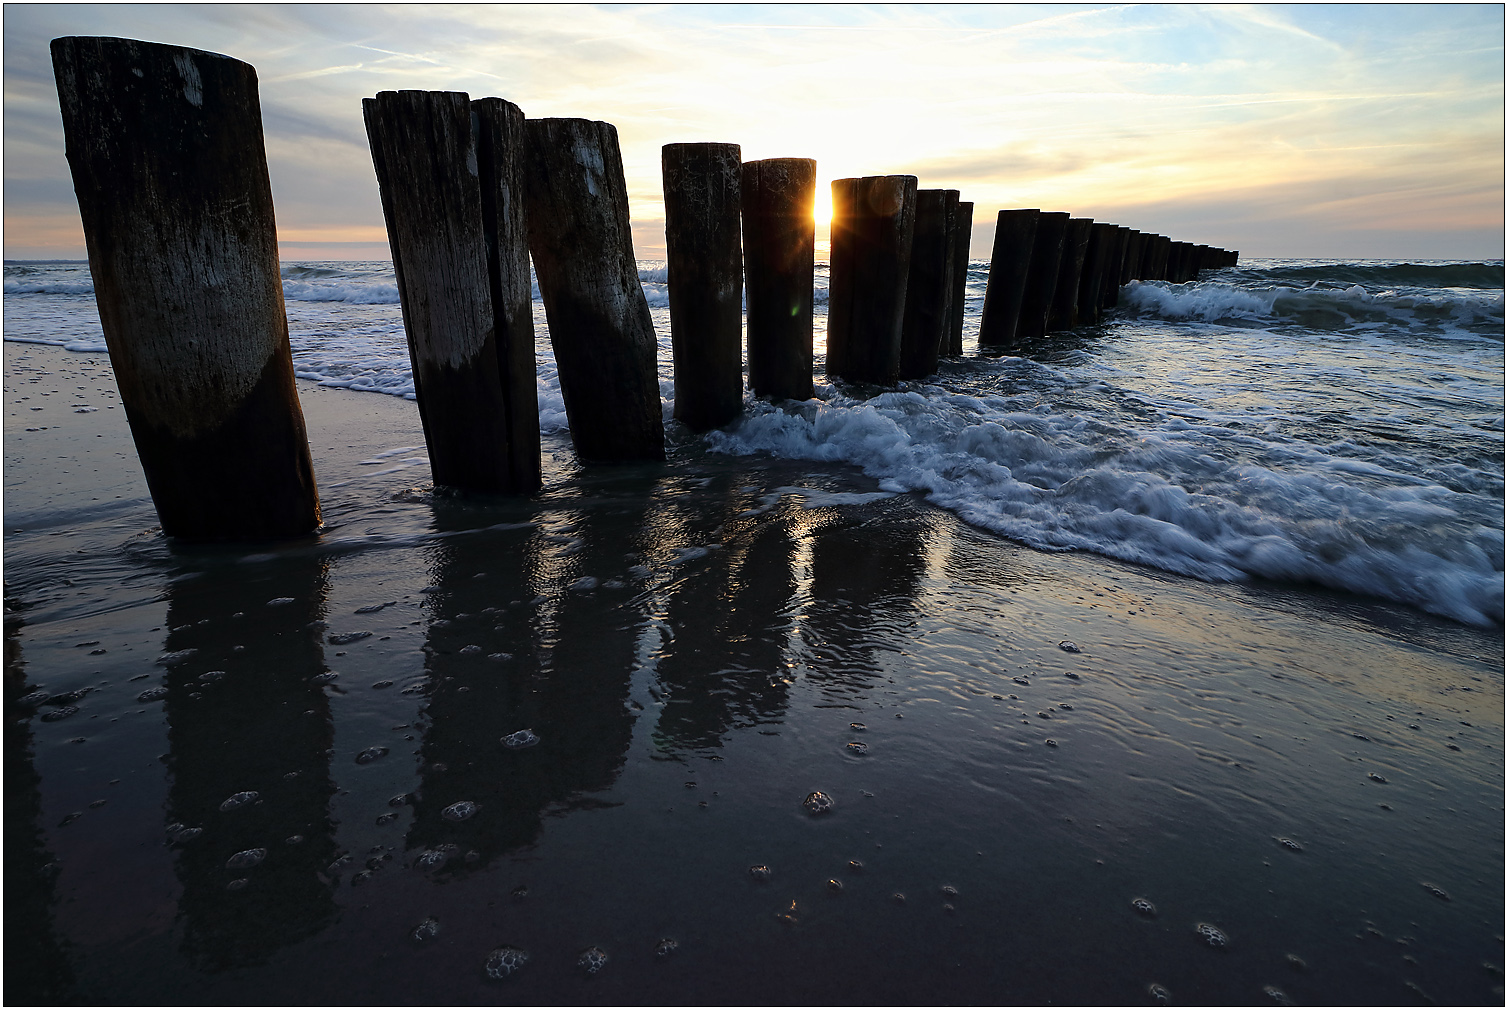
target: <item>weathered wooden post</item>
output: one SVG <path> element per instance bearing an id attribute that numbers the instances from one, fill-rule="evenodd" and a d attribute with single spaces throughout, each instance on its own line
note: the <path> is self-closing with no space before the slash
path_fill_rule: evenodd
<path id="1" fill-rule="evenodd" d="M 1018 326 L 1040 213 L 1037 209 L 1001 210 L 998 214 L 980 326 L 979 342 L 982 347 L 1008 348 L 1016 346 Z"/>
<path id="2" fill-rule="evenodd" d="M 524 115 L 513 106 L 474 110 L 469 95 L 460 92 L 384 91 L 362 104 L 388 232 L 421 417 L 435 483 L 476 491 L 529 493 L 539 487 L 538 432 L 531 316 L 525 303 L 520 320 L 516 278 L 497 277 L 499 299 L 513 312 L 512 331 L 500 341 L 489 256 L 518 270 L 519 251 L 498 244 L 522 239 L 523 222 L 511 219 L 518 207 L 505 209 L 499 221 L 499 173 L 511 173 L 513 192 L 517 192 L 516 152 L 489 151 L 486 177 L 478 134 L 483 116 L 502 142 L 516 141 Z M 517 405 L 523 427 L 515 459 L 510 429 L 515 417 L 509 391 L 528 401 Z M 510 376 L 510 339 L 522 358 L 520 374 Z M 484 212 L 484 190 L 493 208 L 491 230 Z"/>
<path id="3" fill-rule="evenodd" d="M 1125 285 L 1138 278 L 1138 270 L 1141 247 L 1144 236 L 1139 230 L 1131 229 L 1128 233 L 1126 250 L 1122 265 L 1120 280 L 1121 284 Z"/>
<path id="4" fill-rule="evenodd" d="M 939 352 L 952 357 L 963 356 L 962 336 L 966 305 L 969 258 L 974 203 L 960 201 L 956 207 L 954 241 L 951 253 L 950 275 L 952 279 L 952 296 L 950 302 L 950 317 L 946 349 Z"/>
<path id="5" fill-rule="evenodd" d="M 1171 252 L 1171 239 L 1163 235 L 1158 235 L 1156 241 L 1154 267 L 1151 279 L 1164 280 L 1169 280 L 1169 259 Z"/>
<path id="6" fill-rule="evenodd" d="M 124 408 L 164 534 L 191 540 L 246 540 L 303 535 L 319 526 L 320 514 L 306 431 L 295 389 L 255 68 L 229 57 L 186 48 L 119 38 L 65 37 L 51 43 L 68 159 L 81 214 L 97 307 Z"/>
<path id="7" fill-rule="evenodd" d="M 813 396 L 813 318 L 816 161 L 802 158 L 775 158 L 745 163 L 742 167 L 741 192 L 745 265 L 747 346 L 749 385 L 755 396 L 777 399 L 807 400 Z"/>
<path id="8" fill-rule="evenodd" d="M 1048 328 L 1048 316 L 1054 298 L 1070 214 L 1064 212 L 1041 212 L 1039 216 L 1015 339 L 1018 344 L 1044 336 Z"/>
<path id="9" fill-rule="evenodd" d="M 1104 275 L 1108 263 L 1115 230 L 1114 225 L 1095 221 L 1091 226 L 1088 246 L 1078 288 L 1077 317 L 1080 323 L 1099 324 L 1102 316 L 1102 295 L 1104 284 Z"/>
<path id="10" fill-rule="evenodd" d="M 1137 279 L 1142 280 L 1148 280 L 1153 278 L 1151 267 L 1154 256 L 1153 252 L 1157 238 L 1156 234 L 1143 233 L 1137 266 Z"/>
<path id="11" fill-rule="evenodd" d="M 507 411 L 508 491 L 530 494 L 541 486 L 541 463 L 537 371 L 523 172 L 523 152 L 526 144 L 525 117 L 519 107 L 502 99 L 490 97 L 472 101 L 473 125 L 477 131 L 478 171 L 500 386 Z"/>
<path id="12" fill-rule="evenodd" d="M 1111 238 L 1109 249 L 1109 255 L 1103 277 L 1103 286 L 1101 294 L 1101 308 L 1112 308 L 1118 304 L 1120 288 L 1120 272 L 1124 259 L 1129 236 L 1129 229 L 1123 226 L 1116 226 Z"/>
<path id="13" fill-rule="evenodd" d="M 948 268 L 953 241 L 952 225 L 957 209 L 958 190 L 917 190 L 915 222 L 903 317 L 899 378 L 918 379 L 935 374 L 941 347 L 946 339 L 951 315 L 949 300 L 953 290 Z"/>
<path id="14" fill-rule="evenodd" d="M 656 363 L 656 340 L 649 309 L 640 284 L 630 230 L 628 201 L 616 128 L 609 123 L 576 119 L 526 119 L 525 177 L 529 244 L 553 345 L 573 443 L 582 459 L 605 461 L 664 459 L 663 424 Z"/>
<path id="15" fill-rule="evenodd" d="M 1056 331 L 1069 329 L 1079 323 L 1077 308 L 1080 278 L 1085 264 L 1093 223 L 1092 219 L 1070 218 L 1065 236 L 1064 248 L 1053 300 L 1048 319 L 1048 331 Z"/>
<path id="16" fill-rule="evenodd" d="M 850 380 L 888 385 L 898 380 L 905 301 L 916 215 L 917 177 L 898 175 L 834 180 L 832 184 L 833 203 L 828 336 L 828 373 Z"/>
<path id="17" fill-rule="evenodd" d="M 743 268 L 740 235 L 742 161 L 739 145 L 720 143 L 665 144 L 661 154 L 666 217 L 667 273 L 676 395 L 674 416 L 694 431 L 704 431 L 729 423 L 741 413 L 743 394 L 742 332 L 743 326 L 742 284 Z"/>

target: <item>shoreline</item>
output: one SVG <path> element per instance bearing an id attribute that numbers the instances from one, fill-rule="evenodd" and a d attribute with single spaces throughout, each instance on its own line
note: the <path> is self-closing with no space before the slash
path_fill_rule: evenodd
<path id="1" fill-rule="evenodd" d="M 67 1000 L 166 1002 L 713 1002 L 734 991 L 755 1002 L 1129 1002 L 1156 981 L 1187 1002 L 1256 1002 L 1268 984 L 1308 1001 L 1407 999 L 1406 980 L 1446 1002 L 1501 1000 L 1481 962 L 1500 957 L 1503 692 L 1501 635 L 1349 594 L 1247 583 L 1210 584 L 1093 555 L 1034 551 L 971 527 L 912 493 L 883 495 L 852 467 L 677 449 L 665 466 L 579 467 L 564 436 L 545 437 L 546 491 L 532 500 L 456 499 L 430 492 L 416 407 L 410 402 L 299 383 L 327 524 L 320 536 L 279 546 L 182 547 L 161 540 L 119 409 L 75 414 L 64 394 L 110 389 L 104 357 L 11 345 L 6 353 L 7 710 L 22 739 L 7 764 L 36 771 L 35 815 L 7 819 L 7 843 L 41 883 L 25 909 L 68 965 Z M 1377 967 L 1353 937 L 1370 919 L 1387 936 L 1410 934 L 1418 962 Z M 502 991 L 480 971 L 489 950 L 506 943 L 532 951 L 535 961 Z M 610 966 L 588 980 L 572 967 L 586 945 L 609 951 Z M 1194 924 L 1211 921 L 1234 939 L 1225 953 L 1199 946 Z M 19 698 L 88 689 L 73 714 Z M 443 924 L 439 945 L 418 948 L 407 934 L 429 915 Z M 816 788 L 834 797 L 833 815 L 810 817 L 800 799 Z M 264 798 L 244 819 L 218 808 L 244 789 Z M 265 847 L 266 863 L 236 878 L 226 860 Z M 21 385 L 59 391 L 36 413 L 15 397 Z M 542 742 L 515 754 L 498 739 L 525 727 Z M 162 841 L 168 822 L 205 829 L 193 842 Z M 461 799 L 481 809 L 462 823 L 443 813 Z M 1128 903 L 1145 894 L 1161 912 L 1143 920 Z M 651 951 L 666 936 L 681 950 L 662 964 Z M 748 877 L 756 862 L 775 868 L 769 887 Z"/>

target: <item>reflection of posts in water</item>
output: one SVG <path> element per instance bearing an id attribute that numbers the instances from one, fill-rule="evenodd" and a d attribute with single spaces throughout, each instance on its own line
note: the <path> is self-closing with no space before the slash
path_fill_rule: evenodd
<path id="1" fill-rule="evenodd" d="M 882 671 L 873 654 L 881 648 L 876 631 L 881 627 L 890 635 L 915 622 L 914 600 L 927 563 L 925 547 L 926 519 L 914 509 L 888 518 L 884 537 L 875 537 L 873 525 L 865 523 L 861 514 L 839 509 L 834 519 L 812 531 L 810 597 L 803 629 L 809 651 L 815 655 L 809 676 L 840 690 L 864 686 Z"/>
<path id="2" fill-rule="evenodd" d="M 54 927 L 56 865 L 40 825 L 42 809 L 41 782 L 35 767 L 31 722 L 17 701 L 36 685 L 27 685 L 19 641 L 20 620 L 7 616 L 4 635 L 4 858 L 5 899 L 4 962 L 5 967 L 4 1000 L 8 1006 L 62 1004 L 73 982 L 73 971 Z"/>
<path id="3" fill-rule="evenodd" d="M 440 852 L 435 868 L 456 871 L 532 843 L 539 835 L 545 811 L 590 803 L 580 795 L 610 788 L 622 768 L 634 725 L 626 705 L 637 634 L 636 622 L 612 604 L 628 595 L 620 590 L 570 591 L 564 585 L 594 571 L 623 570 L 623 549 L 642 518 L 642 509 L 627 515 L 603 515 L 563 533 L 532 529 L 475 531 L 445 540 L 435 554 L 426 657 L 429 678 L 428 725 L 421 746 L 421 779 L 406 847 Z M 449 515 L 437 504 L 437 528 L 460 530 L 472 525 L 464 512 Z M 539 742 L 516 749 L 503 745 L 504 736 L 529 729 Z M 460 818 L 455 803 L 476 803 L 476 811 Z"/>
<path id="4" fill-rule="evenodd" d="M 170 786 L 167 815 L 170 842 L 175 846 L 185 953 L 199 967 L 212 972 L 263 963 L 274 953 L 323 929 L 336 911 L 330 888 L 320 877 L 334 859 L 334 828 L 327 809 L 333 793 L 327 750 L 333 743 L 331 716 L 324 686 L 323 617 L 326 589 L 324 560 L 302 557 L 235 572 L 214 571 L 174 582 L 169 596 L 165 711 L 168 725 Z"/>
<path id="5" fill-rule="evenodd" d="M 658 681 L 665 701 L 656 723 L 655 741 L 663 749 L 717 748 L 728 731 L 781 720 L 788 703 L 788 681 L 784 667 L 796 585 L 792 570 L 793 540 L 785 524 L 768 516 L 737 518 L 749 503 L 731 494 L 712 509 L 697 509 L 697 522 L 718 523 L 726 532 L 722 548 L 688 567 L 667 591 L 665 624 L 673 636 L 657 664 Z M 695 544 L 699 538 L 678 517 L 668 502 L 651 520 L 667 544 Z"/>

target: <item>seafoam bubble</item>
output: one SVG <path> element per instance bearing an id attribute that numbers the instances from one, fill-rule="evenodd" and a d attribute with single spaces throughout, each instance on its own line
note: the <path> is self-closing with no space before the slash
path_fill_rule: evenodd
<path id="1" fill-rule="evenodd" d="M 1058 643 L 1058 647 L 1065 652 L 1074 653 L 1082 653 L 1082 648 L 1072 641 L 1068 640 L 1063 640 Z"/>
<path id="2" fill-rule="evenodd" d="M 850 722 L 849 727 L 852 731 L 859 732 L 864 732 L 867 728 L 865 724 L 861 722 Z"/>
<path id="3" fill-rule="evenodd" d="M 279 597 L 268 600 L 266 606 L 283 606 L 296 602 L 295 598 L 289 597 Z"/>
<path id="4" fill-rule="evenodd" d="M 205 683 L 212 683 L 221 679 L 226 676 L 226 671 L 220 670 L 215 670 L 211 671 L 207 671 L 199 675 L 198 680 Z"/>
<path id="5" fill-rule="evenodd" d="M 246 869 L 257 866 L 264 861 L 267 855 L 267 849 L 259 847 L 240 851 L 232 855 L 226 863 L 226 869 L 237 870 Z"/>
<path id="6" fill-rule="evenodd" d="M 1157 983 L 1153 983 L 1148 986 L 1147 993 L 1158 1004 L 1166 1005 L 1171 1003 L 1172 999 L 1170 991 L 1165 987 Z"/>
<path id="7" fill-rule="evenodd" d="M 484 651 L 480 645 L 470 644 L 460 649 L 459 653 L 463 655 L 478 655 Z"/>
<path id="8" fill-rule="evenodd" d="M 524 967 L 530 959 L 530 954 L 522 949 L 511 946 L 501 946 L 490 952 L 484 965 L 485 974 L 492 979 L 506 979 Z"/>
<path id="9" fill-rule="evenodd" d="M 1223 949 L 1227 947 L 1229 942 L 1227 935 L 1217 927 L 1212 924 L 1202 922 L 1195 925 L 1195 933 L 1209 946 L 1216 949 Z"/>
<path id="10" fill-rule="evenodd" d="M 834 893 L 841 893 L 844 888 L 842 881 L 835 878 L 831 878 L 826 881 L 826 887 L 829 892 Z"/>
<path id="11" fill-rule="evenodd" d="M 868 745 L 862 742 L 855 741 L 847 743 L 845 749 L 850 753 L 859 756 L 867 754 L 868 749 Z"/>
<path id="12" fill-rule="evenodd" d="M 161 655 L 155 661 L 157 665 L 173 666 L 186 660 L 198 652 L 197 648 L 188 648 L 186 649 L 168 652 Z"/>
<path id="13" fill-rule="evenodd" d="M 416 942 L 423 943 L 434 939 L 438 934 L 440 927 L 439 921 L 433 917 L 428 917 L 411 930 L 411 938 Z"/>
<path id="14" fill-rule="evenodd" d="M 219 806 L 220 812 L 228 812 L 255 802 L 259 797 L 259 791 L 242 791 L 234 794 L 223 801 Z"/>
<path id="15" fill-rule="evenodd" d="M 195 827 L 184 827 L 177 830 L 172 834 L 172 843 L 179 846 L 184 845 L 200 836 L 204 832 L 201 827 L 193 826 Z"/>
<path id="16" fill-rule="evenodd" d="M 1276 841 L 1285 848 L 1291 851 L 1299 852 L 1303 852 L 1303 846 L 1294 839 L 1286 837 L 1278 837 Z"/>
<path id="17" fill-rule="evenodd" d="M 348 633 L 333 634 L 328 637 L 328 641 L 332 644 L 337 645 L 347 645 L 372 636 L 372 632 L 368 631 L 360 631 Z"/>
<path id="18" fill-rule="evenodd" d="M 675 939 L 669 938 L 662 938 L 657 943 L 654 950 L 655 957 L 659 959 L 664 959 L 674 954 L 679 949 L 679 943 Z"/>
<path id="19" fill-rule="evenodd" d="M 440 812 L 443 819 L 454 822 L 466 821 L 476 814 L 480 806 L 473 801 L 463 800 L 447 806 Z"/>
<path id="20" fill-rule="evenodd" d="M 248 878 L 236 878 L 227 883 L 226 890 L 231 891 L 238 891 L 244 889 L 249 883 Z"/>
<path id="21" fill-rule="evenodd" d="M 1283 991 L 1275 986 L 1268 985 L 1263 987 L 1263 992 L 1270 1000 L 1278 1005 L 1285 1006 L 1290 1006 L 1294 1004 L 1289 996 Z"/>
<path id="22" fill-rule="evenodd" d="M 144 703 L 159 700 L 166 697 L 168 693 L 168 688 L 159 686 L 142 691 L 137 697 L 137 702 Z"/>
<path id="23" fill-rule="evenodd" d="M 538 736 L 529 728 L 523 728 L 501 738 L 501 742 L 504 747 L 511 750 L 518 750 L 528 748 L 536 745 L 540 742 Z"/>
<path id="24" fill-rule="evenodd" d="M 768 881 L 771 876 L 771 870 L 769 866 L 765 864 L 757 864 L 749 867 L 749 873 L 752 878 L 759 881 Z"/>
<path id="25" fill-rule="evenodd" d="M 1441 888 L 1433 884 L 1421 882 L 1421 886 L 1433 896 L 1447 902 L 1451 901 L 1449 894 Z"/>
<path id="26" fill-rule="evenodd" d="M 66 705 L 43 714 L 41 717 L 41 721 L 50 723 L 60 721 L 78 713 L 80 709 L 76 706 Z"/>
<path id="27" fill-rule="evenodd" d="M 29 707 L 33 707 L 40 704 L 47 699 L 50 695 L 48 691 L 39 689 L 31 692 L 18 699 L 18 704 Z"/>
<path id="28" fill-rule="evenodd" d="M 386 603 L 369 605 L 357 608 L 354 612 L 358 614 L 366 614 L 378 612 L 388 606 L 396 605 L 396 601 L 391 601 Z"/>
<path id="29" fill-rule="evenodd" d="M 374 746 L 365 749 L 357 754 L 355 758 L 355 763 L 363 765 L 371 763 L 385 756 L 389 753 L 389 749 L 384 746 Z"/>
<path id="30" fill-rule="evenodd" d="M 1156 916 L 1157 910 L 1155 906 L 1150 900 L 1143 897 L 1136 897 L 1131 900 L 1131 905 L 1134 910 L 1143 916 L 1152 917 Z"/>
<path id="31" fill-rule="evenodd" d="M 803 807 L 812 814 L 821 814 L 831 812 L 834 808 L 834 803 L 830 796 L 820 791 L 813 791 L 803 801 Z"/>
<path id="32" fill-rule="evenodd" d="M 312 684 L 322 685 L 332 683 L 340 677 L 338 672 L 328 671 L 323 673 L 316 675 L 309 680 Z"/>
<path id="33" fill-rule="evenodd" d="M 591 946 L 582 951 L 579 955 L 577 961 L 577 967 L 584 971 L 587 975 L 595 975 L 606 965 L 608 958 L 607 953 L 595 946 Z"/>

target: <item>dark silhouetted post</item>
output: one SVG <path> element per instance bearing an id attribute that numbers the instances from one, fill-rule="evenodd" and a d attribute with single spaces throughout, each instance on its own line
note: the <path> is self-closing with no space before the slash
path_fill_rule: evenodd
<path id="1" fill-rule="evenodd" d="M 940 349 L 940 353 L 953 357 L 963 356 L 962 336 L 966 304 L 970 246 L 974 203 L 960 201 L 957 206 L 950 271 L 952 292 L 946 348 Z"/>
<path id="2" fill-rule="evenodd" d="M 583 459 L 605 461 L 664 459 L 663 425 L 657 373 L 655 332 L 639 279 L 630 230 L 628 201 L 617 132 L 611 124 L 580 119 L 528 119 L 525 167 L 529 244 L 558 366 L 562 394 L 576 451 Z"/>
<path id="3" fill-rule="evenodd" d="M 1017 344 L 1044 336 L 1048 328 L 1048 317 L 1055 293 L 1070 215 L 1065 212 L 1042 212 L 1039 217 L 1016 333 Z"/>
<path id="4" fill-rule="evenodd" d="M 742 167 L 742 197 L 747 317 L 747 353 L 750 390 L 760 398 L 805 400 L 812 398 L 813 334 L 815 160 L 798 158 L 778 158 L 745 163 Z"/>
<path id="5" fill-rule="evenodd" d="M 1133 280 L 1138 279 L 1140 255 L 1144 236 L 1139 230 L 1132 229 L 1128 232 L 1126 252 L 1123 258 L 1120 279 L 1122 285 L 1128 284 Z"/>
<path id="6" fill-rule="evenodd" d="M 832 184 L 833 202 L 828 340 L 828 373 L 845 379 L 887 385 L 897 382 L 900 365 L 901 338 L 916 211 L 917 177 L 899 175 L 835 180 Z"/>
<path id="7" fill-rule="evenodd" d="M 979 342 L 982 347 L 1008 348 L 1016 346 L 1018 325 L 1040 214 L 1037 209 L 1001 210 L 998 214 L 980 326 Z"/>
<path id="8" fill-rule="evenodd" d="M 904 314 L 899 376 L 905 379 L 920 379 L 936 373 L 940 350 L 947 337 L 952 289 L 948 266 L 953 243 L 953 222 L 957 209 L 958 190 L 918 190 L 916 198 L 915 226 L 910 258 Z"/>
<path id="9" fill-rule="evenodd" d="M 319 526 L 320 514 L 303 416 L 297 398 L 281 284 L 273 206 L 264 147 L 255 68 L 225 56 L 174 46 L 114 38 L 67 37 L 51 42 L 68 159 L 78 200 L 101 324 L 129 423 L 164 534 L 194 540 L 258 539 L 304 535 Z"/>
<path id="10" fill-rule="evenodd" d="M 1092 223 L 1084 267 L 1081 272 L 1078 290 L 1077 319 L 1082 324 L 1097 324 L 1102 320 L 1102 295 L 1104 284 L 1104 273 L 1107 267 L 1115 232 L 1115 226 L 1105 223 Z"/>
<path id="11" fill-rule="evenodd" d="M 1154 267 L 1150 278 L 1166 281 L 1170 279 L 1169 272 L 1169 259 L 1171 252 L 1171 238 L 1159 234 L 1156 238 Z"/>
<path id="12" fill-rule="evenodd" d="M 1123 226 L 1116 226 L 1109 247 L 1109 255 L 1104 272 L 1101 299 L 1102 308 L 1112 308 L 1118 303 L 1120 288 L 1120 272 L 1125 256 L 1129 235 L 1129 229 Z"/>
<path id="13" fill-rule="evenodd" d="M 496 193 L 490 193 L 494 207 L 494 233 L 489 235 L 483 209 L 483 190 L 496 188 L 497 157 L 491 160 L 492 177 L 483 185 L 478 119 L 468 95 L 458 92 L 386 91 L 362 103 L 388 231 L 419 406 L 434 479 L 439 484 L 477 491 L 531 491 L 538 488 L 537 403 L 526 425 L 532 433 L 532 475 L 515 482 L 510 449 L 510 406 L 505 390 L 508 349 L 499 342 L 488 256 L 506 254 L 496 244 L 511 226 L 515 240 L 523 222 L 496 223 Z M 517 130 L 524 117 L 515 107 L 510 111 L 492 107 L 485 114 L 494 131 Z M 535 397 L 531 318 L 526 311 L 528 352 L 524 386 L 529 400 Z"/>
<path id="14" fill-rule="evenodd" d="M 666 144 L 661 151 L 666 218 L 667 271 L 675 384 L 675 417 L 694 431 L 703 431 L 729 423 L 741 413 L 743 393 L 742 362 L 742 259 L 740 233 L 742 160 L 739 145 L 718 143 Z"/>
<path id="15" fill-rule="evenodd" d="M 1093 223 L 1092 219 L 1071 219 L 1068 223 L 1058 277 L 1048 321 L 1048 330 L 1054 331 L 1072 328 L 1079 322 L 1077 306 L 1080 280 L 1086 259 Z"/>

